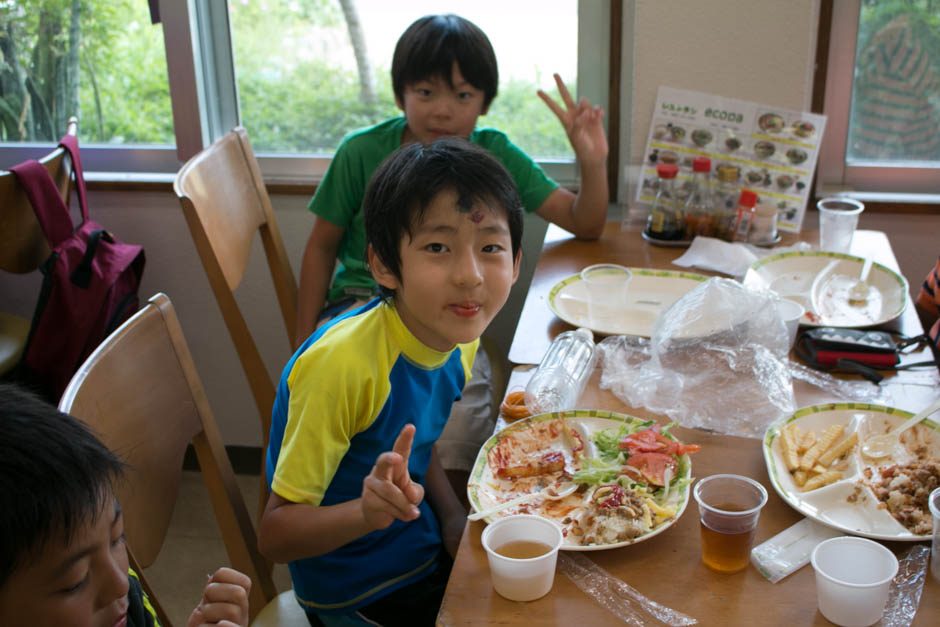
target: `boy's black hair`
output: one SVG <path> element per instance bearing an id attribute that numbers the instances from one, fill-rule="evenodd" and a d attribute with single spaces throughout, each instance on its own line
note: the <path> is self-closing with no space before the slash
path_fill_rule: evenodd
<path id="1" fill-rule="evenodd" d="M 523 224 L 522 205 L 515 183 L 503 166 L 485 150 L 457 137 L 445 137 L 426 145 L 418 143 L 407 144 L 393 153 L 376 169 L 365 192 L 363 206 L 367 243 L 371 245 L 380 259 L 400 281 L 401 277 L 400 245 L 405 235 L 411 236 L 413 225 L 420 222 L 433 199 L 441 192 L 452 190 L 457 194 L 457 209 L 466 212 L 477 202 L 488 203 L 493 209 L 502 209 L 507 219 L 514 260 L 521 246 Z"/>
<path id="2" fill-rule="evenodd" d="M 0 384 L 0 587 L 28 559 L 41 551 L 46 542 L 61 536 L 68 543 L 83 525 L 94 524 L 113 488 L 113 481 L 122 474 L 123 465 L 83 422 L 58 410 L 39 397 L 10 384 Z"/>
<path id="3" fill-rule="evenodd" d="M 467 19 L 452 14 L 442 15 L 429 15 L 418 19 L 408 27 L 398 40 L 393 57 L 391 73 L 394 93 L 399 103 L 404 103 L 404 90 L 408 85 L 435 77 L 442 77 L 452 89 L 452 65 L 456 61 L 462 75 L 470 84 L 484 92 L 484 112 L 496 96 L 499 82 L 496 57 L 489 39 L 481 29 Z"/>

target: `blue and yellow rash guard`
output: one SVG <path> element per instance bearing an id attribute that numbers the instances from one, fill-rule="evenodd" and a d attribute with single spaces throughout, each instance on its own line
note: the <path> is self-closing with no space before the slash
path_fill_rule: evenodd
<path id="1" fill-rule="evenodd" d="M 361 497 L 362 483 L 380 454 L 391 449 L 402 427 L 411 422 L 417 428 L 408 466 L 412 479 L 423 484 L 433 447 L 470 372 L 479 341 L 443 353 L 425 346 L 406 329 L 392 303 L 376 299 L 322 327 L 300 347 L 283 370 L 274 406 L 266 470 L 270 488 L 288 501 L 318 505 L 333 505 Z M 433 572 L 441 545 L 440 527 L 425 498 L 419 506 L 421 516 L 413 522 L 395 521 L 389 528 L 372 532 L 325 555 L 289 562 L 295 594 L 303 605 L 320 613 L 348 613 Z"/>

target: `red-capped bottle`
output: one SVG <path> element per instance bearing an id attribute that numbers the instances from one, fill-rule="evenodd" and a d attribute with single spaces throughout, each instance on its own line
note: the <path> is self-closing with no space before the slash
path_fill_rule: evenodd
<path id="1" fill-rule="evenodd" d="M 750 230 L 753 223 L 755 212 L 755 208 L 758 198 L 757 193 L 749 189 L 742 189 L 736 210 L 735 224 L 733 232 L 733 241 L 747 241 Z"/>
<path id="2" fill-rule="evenodd" d="M 708 157 L 700 156 L 693 159 L 693 173 L 689 193 L 681 206 L 681 210 L 685 224 L 685 239 L 690 240 L 697 235 L 710 236 L 714 235 L 715 229 L 712 211 L 711 193 L 709 179 L 711 168 L 711 161 Z"/>

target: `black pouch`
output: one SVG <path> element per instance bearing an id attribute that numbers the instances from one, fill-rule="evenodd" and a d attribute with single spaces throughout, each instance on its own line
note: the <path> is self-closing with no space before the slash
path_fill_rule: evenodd
<path id="1" fill-rule="evenodd" d="M 929 343 L 929 338 L 925 335 L 909 338 L 888 332 L 876 330 L 862 330 L 828 327 L 821 327 L 805 331 L 799 336 L 795 348 L 796 355 L 813 368 L 858 374 L 875 383 L 880 382 L 884 377 L 878 370 L 901 370 L 910 368 L 940 365 L 938 361 L 926 361 L 900 365 L 902 355 L 907 351 L 914 350 L 924 343 Z"/>

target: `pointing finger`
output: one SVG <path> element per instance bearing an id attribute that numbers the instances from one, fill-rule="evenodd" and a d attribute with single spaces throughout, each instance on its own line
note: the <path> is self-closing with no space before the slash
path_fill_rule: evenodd
<path id="1" fill-rule="evenodd" d="M 400 432 L 393 447 L 393 451 L 402 457 L 404 461 L 404 466 L 407 473 L 407 468 L 416 428 L 413 424 L 406 424 Z"/>

